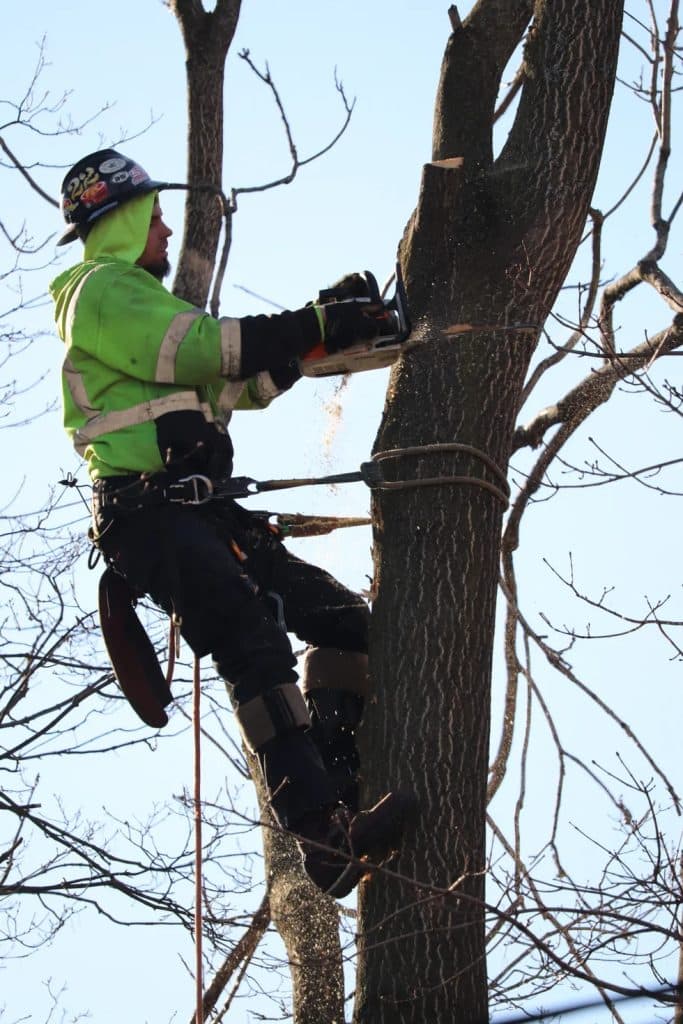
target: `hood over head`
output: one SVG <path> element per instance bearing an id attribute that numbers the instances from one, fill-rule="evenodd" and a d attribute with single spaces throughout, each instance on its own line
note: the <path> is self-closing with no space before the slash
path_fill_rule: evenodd
<path id="1" fill-rule="evenodd" d="M 118 259 L 131 265 L 135 264 L 144 251 L 147 242 L 154 205 L 158 198 L 158 192 L 150 192 L 131 199 L 123 203 L 113 211 L 104 215 L 93 224 L 85 241 L 83 260 L 87 261 L 107 257 Z"/>

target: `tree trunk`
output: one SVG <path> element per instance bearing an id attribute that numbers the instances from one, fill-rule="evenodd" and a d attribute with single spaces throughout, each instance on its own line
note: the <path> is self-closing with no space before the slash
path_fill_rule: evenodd
<path id="1" fill-rule="evenodd" d="M 267 823 L 263 830 L 263 843 L 265 862 L 265 875 L 268 887 L 272 919 L 285 946 L 293 985 L 292 1020 L 298 1024 L 344 1024 L 344 983 L 341 948 L 339 940 L 339 912 L 335 901 L 322 895 L 303 873 L 301 858 L 294 840 L 277 826 L 271 813 L 255 757 L 248 756 L 252 776 L 257 782 L 256 788 L 263 820 Z"/>
<path id="2" fill-rule="evenodd" d="M 598 169 L 615 75 L 623 4 L 610 0 L 538 0 L 526 48 L 525 82 L 510 138 L 495 162 L 492 155 L 493 108 L 501 74 L 526 25 L 532 5 L 511 0 L 480 0 L 467 20 L 450 36 L 444 59 L 435 116 L 433 162 L 425 167 L 418 204 L 400 247 L 418 343 L 394 369 L 375 452 L 458 441 L 481 452 L 505 474 L 523 381 L 540 332 L 580 241 Z M 375 509 L 375 569 L 371 669 L 379 700 L 368 711 L 363 732 L 365 775 L 372 782 L 372 798 L 389 786 L 409 786 L 419 795 L 420 821 L 394 869 L 404 878 L 380 877 L 364 884 L 360 901 L 362 942 L 355 1017 L 357 1022 L 482 1022 L 488 1017 L 485 945 L 485 827 L 492 651 L 503 501 L 477 479 L 501 488 L 497 474 L 477 453 L 457 452 L 393 458 L 380 464 L 393 479 L 458 475 L 475 481 L 376 493 Z M 475 325 L 449 337 L 443 331 L 451 325 Z"/>
<path id="3" fill-rule="evenodd" d="M 188 160 L 187 181 L 193 185 L 221 186 L 223 157 L 223 101 L 225 60 L 236 29 L 242 0 L 218 0 L 212 13 L 206 13 L 200 0 L 171 0 L 171 9 L 179 21 L 185 42 L 188 95 Z M 205 308 L 216 261 L 216 256 L 221 226 L 221 208 L 217 195 L 192 190 L 188 194 L 180 258 L 173 291 L 201 308 Z"/>
<path id="4" fill-rule="evenodd" d="M 306 878 L 294 840 L 275 828 L 256 758 L 248 758 L 263 818 L 268 824 L 263 830 L 265 864 L 272 919 L 285 945 L 292 975 L 294 1020 L 299 1024 L 344 1024 L 344 990 L 338 914 L 335 902 L 322 896 Z M 200 0 L 172 0 L 171 7 L 181 26 L 185 42 L 189 116 L 188 135 L 188 183 L 222 187 L 224 63 L 237 25 L 241 0 L 218 0 L 212 13 L 205 12 Z M 189 191 L 186 207 L 184 233 L 173 291 L 200 308 L 206 308 L 212 280 L 221 225 L 221 211 L 214 194 Z"/>

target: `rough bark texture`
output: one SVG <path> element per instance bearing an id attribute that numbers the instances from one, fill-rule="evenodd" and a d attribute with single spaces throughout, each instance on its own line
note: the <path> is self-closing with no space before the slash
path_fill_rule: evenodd
<path id="1" fill-rule="evenodd" d="M 186 48 L 186 67 L 188 91 L 188 159 L 187 182 L 196 185 L 221 186 L 223 158 L 223 100 L 225 60 L 238 22 L 241 0 L 218 0 L 212 13 L 205 12 L 201 0 L 172 0 L 170 5 L 180 24 Z M 199 307 L 205 307 L 215 264 L 221 225 L 221 207 L 216 196 L 196 191 L 188 193 L 182 247 L 173 290 Z"/>
<path id="2" fill-rule="evenodd" d="M 544 323 L 576 250 L 594 187 L 612 95 L 623 5 L 615 0 L 480 0 L 467 20 L 448 38 L 435 114 L 433 162 L 425 167 L 418 204 L 403 239 L 400 252 L 419 341 L 393 372 L 376 451 L 454 441 L 476 446 L 506 470 L 522 386 L 539 331 L 514 325 Z M 355 1018 L 358 1023 L 486 1021 L 487 999 L 484 923 L 486 781 L 488 768 L 490 686 L 502 503 L 476 484 L 379 493 L 375 505 L 375 591 L 371 667 L 378 699 L 367 715 L 363 732 L 365 776 L 373 784 L 370 796 L 397 784 L 414 787 L 420 799 L 421 819 L 395 867 L 407 880 L 383 878 L 365 883 L 360 899 L 362 943 Z M 492 114 L 500 76 L 532 13 L 535 19 L 526 46 L 525 82 L 512 132 L 498 159 L 492 157 Z M 476 456 L 399 458 L 383 464 L 399 479 L 450 474 L 496 480 Z M 446 338 L 443 328 L 462 323 L 498 326 Z"/>
<path id="3" fill-rule="evenodd" d="M 339 940 L 339 912 L 334 900 L 322 896 L 302 872 L 301 859 L 293 839 L 277 827 L 270 812 L 263 785 L 256 784 L 263 819 L 267 824 L 263 831 L 265 871 L 270 900 L 271 916 L 284 944 L 292 977 L 292 1019 L 298 1024 L 344 1024 L 344 982 L 341 950 Z M 249 758 L 252 777 L 258 779 L 258 766 L 253 758 Z"/>
<path id="4" fill-rule="evenodd" d="M 271 917 L 284 943 L 292 976 L 294 1020 L 299 1024 L 344 1024 L 344 991 L 338 913 L 335 902 L 322 896 L 304 876 L 300 857 L 293 840 L 274 827 L 258 765 L 253 757 L 249 761 L 264 821 L 270 824 L 263 829 L 265 862 Z M 170 5 L 181 26 L 185 42 L 189 114 L 188 137 L 188 183 L 222 187 L 224 62 L 235 32 L 240 9 L 240 0 L 218 0 L 212 13 L 205 12 L 200 0 L 172 0 Z M 216 197 L 199 192 L 188 192 L 185 225 L 174 292 L 200 308 L 206 307 L 212 280 L 221 225 L 221 213 Z"/>

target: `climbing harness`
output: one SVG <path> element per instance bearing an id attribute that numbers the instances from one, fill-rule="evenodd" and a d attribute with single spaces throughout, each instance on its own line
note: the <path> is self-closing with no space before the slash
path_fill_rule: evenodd
<path id="1" fill-rule="evenodd" d="M 507 508 L 509 501 L 510 488 L 504 473 L 486 453 L 471 445 L 454 442 L 407 447 L 377 452 L 356 471 L 317 477 L 276 479 L 257 481 L 249 477 L 233 477 L 225 481 L 212 482 L 205 477 L 200 478 L 201 484 L 192 485 L 197 493 L 202 485 L 205 489 L 201 499 L 190 503 L 202 504 L 216 498 L 244 498 L 252 495 L 278 490 L 325 484 L 330 485 L 351 482 L 363 482 L 372 490 L 401 490 L 427 486 L 448 485 L 467 485 L 478 486 L 490 492 Z M 383 475 L 381 463 L 386 460 L 427 455 L 436 455 L 448 452 L 464 454 L 477 459 L 487 467 L 496 479 L 495 483 L 480 477 L 457 475 L 444 475 L 422 478 L 387 480 Z M 184 478 L 183 485 L 187 484 L 191 478 Z"/>
<path id="2" fill-rule="evenodd" d="M 263 481 L 241 476 L 216 481 L 198 473 L 177 479 L 161 474 L 110 478 L 95 483 L 94 500 L 99 506 L 135 510 L 169 502 L 202 507 L 211 501 L 230 500 L 279 490 L 318 485 L 363 482 L 372 490 L 396 491 L 427 486 L 475 486 L 487 491 L 506 509 L 509 503 L 509 486 L 503 472 L 491 457 L 473 445 L 449 442 L 379 451 L 356 471 L 317 477 L 272 479 Z M 168 724 L 166 709 L 173 699 L 170 687 L 179 643 L 180 620 L 177 614 L 171 621 L 167 672 L 163 673 L 152 644 L 135 611 L 138 596 L 113 566 L 107 565 L 99 583 L 99 614 L 104 641 L 120 688 L 138 716 L 148 725 L 158 729 Z M 383 470 L 384 462 L 449 454 L 465 456 L 480 462 L 490 477 L 456 474 L 386 480 Z M 279 538 L 321 535 L 338 528 L 372 524 L 369 517 L 339 517 L 260 513 L 251 514 Z M 275 600 L 274 613 L 282 626 L 286 629 L 278 596 L 268 592 L 263 597 Z"/>
<path id="3" fill-rule="evenodd" d="M 509 503 L 509 486 L 503 472 L 489 455 L 472 445 L 450 442 L 400 448 L 377 452 L 356 471 L 317 477 L 275 479 L 258 481 L 246 476 L 214 481 L 200 473 L 173 480 L 164 474 L 112 478 L 95 484 L 95 502 L 101 507 L 116 507 L 129 511 L 170 502 L 201 507 L 212 501 L 230 500 L 273 491 L 307 486 L 362 481 L 372 490 L 395 491 L 428 486 L 474 486 L 485 490 L 506 508 Z M 165 709 L 172 700 L 170 687 L 179 640 L 180 618 L 172 618 L 167 672 L 164 676 L 155 651 L 135 611 L 138 596 L 111 564 L 104 570 L 99 587 L 99 610 L 103 636 L 117 680 L 124 694 L 140 718 L 152 728 L 161 728 L 169 722 Z M 452 474 L 387 480 L 383 472 L 383 463 L 394 460 L 449 454 L 459 454 L 480 462 L 491 477 Z M 252 516 L 280 538 L 322 535 L 338 528 L 372 524 L 369 517 L 332 517 L 252 512 Z M 274 613 L 282 628 L 286 630 L 279 597 L 268 590 L 263 597 L 274 602 Z M 242 561 L 246 556 L 237 549 L 236 557 Z"/>
<path id="4" fill-rule="evenodd" d="M 320 485 L 332 485 L 355 482 L 364 482 L 370 490 L 401 490 L 427 486 L 448 485 L 469 485 L 482 487 L 492 493 L 506 508 L 509 502 L 509 487 L 504 473 L 486 453 L 471 445 L 454 442 L 447 442 L 393 449 L 375 453 L 370 461 L 363 462 L 358 470 L 316 477 L 274 479 L 259 481 L 247 476 L 237 476 L 216 480 L 202 474 L 192 474 L 177 479 L 169 478 L 165 474 L 105 479 L 106 488 L 95 485 L 97 501 L 101 507 L 114 506 L 129 510 L 166 502 L 200 506 L 215 500 L 244 498 L 273 491 Z M 435 455 L 449 452 L 474 457 L 486 466 L 495 478 L 495 483 L 480 477 L 446 474 L 437 476 L 390 480 L 385 478 L 381 464 L 384 460 Z"/>

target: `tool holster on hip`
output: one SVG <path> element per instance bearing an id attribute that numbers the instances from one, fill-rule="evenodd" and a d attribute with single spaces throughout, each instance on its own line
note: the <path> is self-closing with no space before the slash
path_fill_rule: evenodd
<path id="1" fill-rule="evenodd" d="M 149 726 L 160 728 L 167 724 L 168 718 L 164 709 L 172 701 L 172 694 L 158 660 L 154 648 L 135 611 L 136 595 L 124 578 L 109 566 L 100 577 L 98 599 L 101 628 L 106 648 L 118 682 L 125 696 L 140 718 Z"/>

